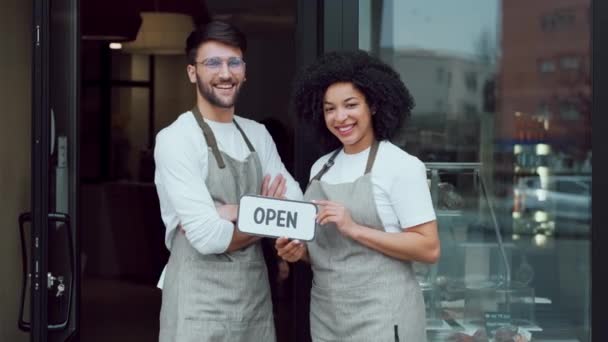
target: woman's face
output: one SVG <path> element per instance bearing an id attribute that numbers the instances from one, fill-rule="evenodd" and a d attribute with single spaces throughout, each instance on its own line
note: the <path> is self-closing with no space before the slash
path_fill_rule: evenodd
<path id="1" fill-rule="evenodd" d="M 364 94 L 354 87 L 352 83 L 346 82 L 339 82 L 331 85 L 325 93 L 323 106 L 325 122 L 327 127 L 333 135 L 337 137 L 344 146 L 345 153 L 351 154 L 360 152 L 371 146 L 374 139 L 374 134 L 371 117 L 372 115 Z"/>

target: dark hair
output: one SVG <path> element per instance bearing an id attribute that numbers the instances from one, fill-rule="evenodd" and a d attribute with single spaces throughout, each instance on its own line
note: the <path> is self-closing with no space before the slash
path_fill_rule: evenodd
<path id="1" fill-rule="evenodd" d="M 231 24 L 226 22 L 216 20 L 200 26 L 189 35 L 186 41 L 186 46 L 185 50 L 189 64 L 194 64 L 197 51 L 200 45 L 208 41 L 214 41 L 239 48 L 244 55 L 247 47 L 246 37 L 238 28 Z"/>
<path id="2" fill-rule="evenodd" d="M 323 103 L 326 90 L 334 83 L 343 82 L 349 82 L 358 90 L 362 92 L 371 111 L 376 113 L 372 117 L 372 123 L 375 136 L 378 141 L 392 138 L 404 118 L 409 117 L 414 106 L 414 101 L 410 93 L 400 78 L 399 74 L 385 63 L 363 51 L 343 51 L 327 53 L 299 73 L 295 81 L 292 102 L 293 109 L 302 120 L 311 121 L 319 133 L 326 148 L 337 148 L 341 143 L 326 127 L 324 118 Z"/>

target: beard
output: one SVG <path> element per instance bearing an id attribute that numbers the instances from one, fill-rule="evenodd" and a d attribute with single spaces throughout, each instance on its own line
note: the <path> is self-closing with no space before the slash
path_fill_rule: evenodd
<path id="1" fill-rule="evenodd" d="M 197 86 L 201 96 L 205 99 L 212 105 L 220 108 L 227 109 L 234 107 L 236 101 L 240 92 L 241 85 L 232 79 L 221 80 L 217 83 L 230 83 L 234 84 L 234 94 L 229 98 L 223 98 L 215 94 L 214 89 L 212 85 L 208 83 L 204 83 L 197 74 Z"/>

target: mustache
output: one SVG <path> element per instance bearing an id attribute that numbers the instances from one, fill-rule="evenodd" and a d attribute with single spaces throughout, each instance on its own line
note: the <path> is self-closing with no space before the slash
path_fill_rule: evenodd
<path id="1" fill-rule="evenodd" d="M 219 76 L 217 82 L 213 82 L 216 84 L 226 84 L 224 83 L 236 84 L 237 82 L 235 78 L 231 76 Z"/>

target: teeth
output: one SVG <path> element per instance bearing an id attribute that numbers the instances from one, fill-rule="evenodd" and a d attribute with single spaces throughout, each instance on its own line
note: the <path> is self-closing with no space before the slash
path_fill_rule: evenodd
<path id="1" fill-rule="evenodd" d="M 353 125 L 349 125 L 349 126 L 338 127 L 338 130 L 341 132 L 345 132 L 349 130 L 353 127 Z"/>
<path id="2" fill-rule="evenodd" d="M 233 85 L 229 84 L 230 85 L 216 85 L 216 88 L 223 89 L 229 89 L 233 88 Z"/>

